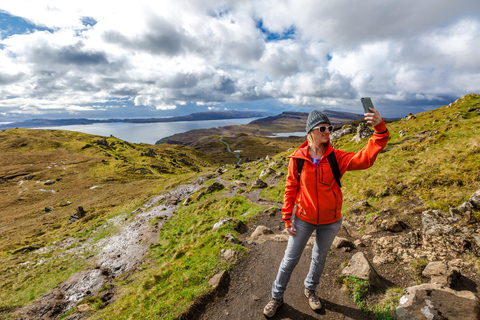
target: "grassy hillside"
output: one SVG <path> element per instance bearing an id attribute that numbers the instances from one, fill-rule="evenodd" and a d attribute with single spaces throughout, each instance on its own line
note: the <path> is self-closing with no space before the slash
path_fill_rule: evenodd
<path id="1" fill-rule="evenodd" d="M 95 230 L 103 229 L 95 237 L 104 237 L 114 231 L 104 226 L 106 219 L 123 213 L 132 211 L 150 197 L 167 186 L 195 176 L 200 171 L 214 164 L 209 158 L 190 148 L 181 146 L 131 144 L 112 137 L 106 139 L 108 145 L 100 145 L 96 143 L 100 137 L 74 132 L 55 130 L 10 129 L 0 132 L 0 227 L 2 236 L 0 242 L 0 309 L 10 309 L 27 303 L 65 279 L 74 272 L 87 267 L 86 260 L 93 252 L 85 252 L 80 256 L 69 253 L 53 259 L 52 254 L 38 255 L 33 253 L 46 246 L 54 245 L 61 240 L 70 239 L 72 248 L 86 241 Z M 87 213 L 86 217 L 76 224 L 67 222 L 80 205 Z M 141 155 L 147 153 L 150 148 L 156 153 L 153 157 Z"/>
<path id="2" fill-rule="evenodd" d="M 447 106 L 414 115 L 410 120 L 401 120 L 389 123 L 390 138 L 386 148 L 378 157 L 373 167 L 367 170 L 347 172 L 342 179 L 344 198 L 343 212 L 348 213 L 352 205 L 360 201 L 367 200 L 372 205 L 371 212 L 388 209 L 408 216 L 412 212 L 420 212 L 428 208 L 447 210 L 451 207 L 456 207 L 467 200 L 476 190 L 480 189 L 480 138 L 478 134 L 480 127 L 480 94 L 470 94 Z M 352 141 L 353 133 L 334 141 L 334 146 L 342 150 L 355 152 L 360 150 L 366 143 L 368 139 L 364 139 L 358 143 Z M 265 195 L 282 202 L 283 186 L 280 184 L 265 191 Z M 282 157 L 287 153 L 278 155 Z"/>
<path id="3" fill-rule="evenodd" d="M 197 171 L 213 169 L 211 159 L 191 148 L 167 145 L 129 145 L 111 137 L 107 141 L 117 143 L 110 147 L 96 145 L 96 137 L 72 132 L 16 129 L 0 132 L 1 191 L 7 196 L 0 200 L 2 238 L 0 244 L 0 286 L 5 289 L 0 294 L 0 315 L 29 302 L 76 271 L 86 267 L 86 258 L 95 252 L 86 252 L 74 258 L 66 255 L 54 260 L 51 256 L 32 255 L 37 249 L 65 238 L 73 238 L 84 243 L 109 217 L 130 212 L 152 195 L 197 176 Z M 285 176 L 290 148 L 299 146 L 300 140 L 279 140 L 270 150 L 266 140 L 243 135 L 225 139 L 232 147 L 261 160 L 247 163 L 238 168 L 231 164 L 223 166 L 222 178 L 227 184 L 239 180 L 245 183 L 243 187 L 223 189 L 204 196 L 186 206 L 182 205 L 161 231 L 158 243 L 151 246 L 149 255 L 138 272 L 116 279 L 113 284 L 118 287 L 116 301 L 104 307 L 93 299 L 86 302 L 94 309 L 92 319 L 174 319 L 188 310 L 197 298 L 209 292 L 208 280 L 219 271 L 231 268 L 232 263 L 218 259 L 221 249 L 236 249 L 243 255 L 248 250 L 240 245 L 225 242 L 225 235 L 230 232 L 237 238 L 238 232 L 233 224 L 224 226 L 212 233 L 213 224 L 224 218 L 233 218 L 247 223 L 254 220 L 257 213 L 269 207 L 250 202 L 245 195 L 253 182 L 268 168 L 275 170 L 261 179 L 275 181 L 260 193 L 263 198 L 282 202 Z M 359 215 L 367 220 L 367 216 L 387 210 L 392 217 L 401 217 L 413 227 L 418 221 L 418 213 L 429 208 L 447 210 L 462 203 L 480 188 L 480 136 L 480 95 L 471 94 L 448 106 L 415 115 L 410 120 L 401 120 L 388 124 L 391 136 L 385 151 L 379 155 L 374 166 L 368 170 L 346 173 L 342 179 L 345 219 L 360 216 L 351 212 L 351 205 L 366 199 L 372 205 Z M 350 140 L 353 134 L 334 141 L 335 147 L 347 151 L 359 151 L 368 139 L 356 143 Z M 83 206 L 90 217 L 81 223 L 71 224 L 66 222 L 77 206 Z M 217 161 L 225 149 L 215 143 L 219 141 L 214 137 L 210 142 Z M 139 156 L 152 148 L 157 154 L 154 158 Z M 97 237 L 104 237 L 115 230 L 106 228 Z M 209 173 L 206 185 L 213 183 L 213 175 Z M 53 211 L 45 211 L 46 206 L 51 206 Z M 47 180 L 56 182 L 45 186 Z M 22 179 L 32 175 L 30 180 Z M 230 161 L 225 155 L 224 162 Z"/>

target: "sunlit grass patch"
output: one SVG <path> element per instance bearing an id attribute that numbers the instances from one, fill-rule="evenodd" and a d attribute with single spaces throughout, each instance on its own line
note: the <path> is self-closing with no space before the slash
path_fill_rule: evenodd
<path id="1" fill-rule="evenodd" d="M 174 319 L 188 308 L 196 298 L 210 290 L 208 281 L 213 275 L 221 270 L 228 270 L 232 265 L 232 261 L 223 261 L 219 259 L 221 249 L 235 249 L 241 255 L 246 253 L 246 247 L 225 242 L 225 235 L 231 232 L 234 236 L 238 236 L 238 224 L 234 222 L 223 225 L 214 232 L 212 229 L 214 224 L 223 219 L 232 218 L 246 223 L 255 217 L 262 208 L 252 204 L 239 195 L 232 198 L 218 198 L 212 197 L 179 209 L 175 214 L 162 228 L 158 244 L 152 245 L 149 260 L 142 273 L 137 275 L 134 282 L 124 285 L 118 300 L 95 317 L 105 319 L 115 319 L 119 317 L 130 319 L 155 317 L 161 319 Z"/>

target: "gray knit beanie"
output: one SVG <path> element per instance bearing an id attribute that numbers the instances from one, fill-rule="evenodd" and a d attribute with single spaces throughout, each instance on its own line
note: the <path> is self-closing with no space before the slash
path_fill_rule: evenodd
<path id="1" fill-rule="evenodd" d="M 331 126 L 331 123 L 327 116 L 323 113 L 319 111 L 315 110 L 314 110 L 312 111 L 311 111 L 307 119 L 306 128 L 306 132 L 308 133 L 318 124 L 323 123 L 327 123 Z"/>

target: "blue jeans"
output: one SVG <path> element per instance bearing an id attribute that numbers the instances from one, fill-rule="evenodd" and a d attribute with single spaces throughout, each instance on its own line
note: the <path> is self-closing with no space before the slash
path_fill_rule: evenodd
<path id="1" fill-rule="evenodd" d="M 276 279 L 273 284 L 272 289 L 272 297 L 276 299 L 281 299 L 285 291 L 292 272 L 297 264 L 312 233 L 316 231 L 315 243 L 312 252 L 312 258 L 309 272 L 304 282 L 305 287 L 310 290 L 316 290 L 325 265 L 326 257 L 335 237 L 340 229 L 342 222 L 342 217 L 339 221 L 329 224 L 316 225 L 308 223 L 295 216 L 294 224 L 297 234 L 295 237 L 290 236 L 284 256 L 280 265 Z"/>

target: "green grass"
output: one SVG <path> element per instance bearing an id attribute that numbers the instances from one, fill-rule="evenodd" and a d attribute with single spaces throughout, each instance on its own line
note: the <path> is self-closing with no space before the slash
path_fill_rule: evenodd
<path id="1" fill-rule="evenodd" d="M 10 310 L 27 304 L 65 280 L 74 273 L 88 267 L 87 258 L 95 253 L 90 248 L 78 255 L 66 252 L 90 241 L 95 242 L 110 236 L 120 228 L 107 223 L 108 219 L 122 215 L 129 220 L 132 211 L 142 205 L 146 200 L 164 190 L 189 180 L 198 175 L 198 170 L 208 168 L 212 163 L 209 158 L 190 148 L 181 146 L 132 144 L 110 137 L 106 141 L 116 143 L 112 146 L 98 146 L 95 142 L 99 137 L 76 132 L 53 130 L 12 129 L 0 131 L 0 178 L 17 172 L 21 175 L 2 184 L 1 211 L 6 213 L 2 216 L 2 238 L 0 242 L 0 287 L 6 290 L 0 290 L 0 310 Z M 67 223 L 68 217 L 75 213 L 76 206 L 82 206 L 88 214 L 74 223 Z M 55 249 L 42 254 L 40 248 L 52 246 L 66 240 L 74 241 L 67 247 Z M 155 158 L 140 156 L 140 152 L 145 152 L 151 147 L 158 154 Z M 43 187 L 43 181 L 59 178 L 63 178 L 52 186 Z M 40 194 L 38 188 L 55 189 L 55 193 Z M 20 184 L 19 179 L 29 174 L 35 175 L 32 180 L 25 180 Z M 54 210 L 47 215 L 44 209 L 47 205 Z M 181 163 L 181 158 L 192 164 Z M 19 184 L 25 193 L 19 193 Z M 99 187 L 93 190 L 92 186 Z"/>
<path id="2" fill-rule="evenodd" d="M 403 209 L 404 203 L 416 198 L 421 201 L 425 208 L 447 210 L 462 203 L 465 198 L 480 188 L 480 164 L 477 159 L 480 148 L 480 138 L 478 132 L 480 116 L 477 112 L 468 112 L 471 107 L 480 105 L 480 95 L 469 95 L 449 107 L 448 106 L 415 115 L 415 119 L 407 121 L 397 121 L 387 125 L 390 132 L 390 139 L 386 147 L 387 151 L 379 155 L 373 167 L 366 170 L 346 173 L 342 179 L 344 197 L 346 204 L 372 197 L 374 207 L 385 207 Z M 336 147 L 346 151 L 357 151 L 365 145 L 367 139 L 358 144 L 348 140 L 351 134 L 335 141 Z M 421 131 L 439 131 L 423 137 L 414 136 Z M 407 135 L 402 137 L 398 134 L 401 129 L 407 130 Z M 347 205 L 343 207 L 344 213 L 350 209 Z"/>
<path id="3" fill-rule="evenodd" d="M 257 212 L 261 211 L 264 207 L 255 206 L 242 197 L 222 198 L 220 192 L 214 197 L 183 207 L 176 212 L 174 217 L 167 221 L 162 230 L 158 243 L 151 246 L 151 251 L 143 272 L 136 275 L 134 281 L 128 284 L 121 282 L 122 288 L 119 298 L 104 310 L 96 314 L 94 319 L 147 319 L 151 318 L 162 319 L 174 319 L 188 309 L 195 299 L 210 291 L 208 280 L 219 271 L 231 268 L 232 262 L 228 262 L 219 260 L 219 254 L 222 249 L 230 248 L 239 251 L 241 255 L 246 253 L 246 248 L 224 242 L 225 233 L 238 234 L 233 224 L 227 224 L 213 232 L 212 228 L 215 223 L 226 218 L 234 218 L 246 223 L 255 218 Z"/>
<path id="4" fill-rule="evenodd" d="M 388 288 L 385 293 L 383 298 L 376 304 L 372 305 L 366 301 L 366 296 L 368 295 L 370 288 L 369 282 L 353 276 L 347 276 L 342 278 L 343 286 L 347 293 L 352 296 L 354 301 L 360 308 L 364 312 L 371 315 L 380 320 L 391 320 L 395 319 L 395 311 L 403 292 L 403 288 L 394 287 Z"/>

